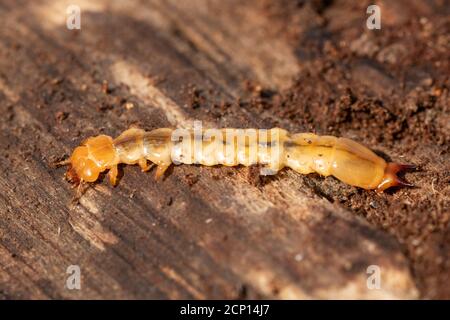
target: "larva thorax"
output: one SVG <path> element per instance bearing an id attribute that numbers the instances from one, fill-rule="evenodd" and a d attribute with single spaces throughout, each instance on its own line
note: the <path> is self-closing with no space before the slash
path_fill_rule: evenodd
<path id="1" fill-rule="evenodd" d="M 171 162 L 170 158 L 172 129 L 164 128 L 154 130 L 149 132 L 140 129 L 132 128 L 124 132 L 113 141 L 115 150 L 120 161 L 120 163 L 131 164 L 136 164 L 142 159 L 147 159 L 158 165 L 163 163 L 170 164 Z"/>

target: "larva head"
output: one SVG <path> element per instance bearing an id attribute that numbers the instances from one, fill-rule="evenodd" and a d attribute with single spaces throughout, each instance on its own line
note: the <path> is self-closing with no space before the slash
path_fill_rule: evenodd
<path id="1" fill-rule="evenodd" d="M 89 182 L 93 182 L 97 180 L 101 172 L 109 168 L 113 163 L 116 157 L 114 148 L 111 137 L 104 135 L 99 136 L 89 138 L 81 144 L 83 145 L 76 148 L 69 159 L 71 166 L 69 169 L 67 174 L 69 179 L 74 180 L 80 179 Z"/>

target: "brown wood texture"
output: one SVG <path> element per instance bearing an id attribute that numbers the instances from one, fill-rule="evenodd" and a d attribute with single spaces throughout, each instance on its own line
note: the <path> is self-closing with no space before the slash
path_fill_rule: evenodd
<path id="1" fill-rule="evenodd" d="M 52 162 L 65 156 L 86 137 L 100 133 L 116 136 L 133 124 L 149 129 L 191 125 L 193 120 L 201 120 L 205 126 L 264 127 L 266 118 L 277 117 L 267 112 L 238 107 L 235 102 L 245 93 L 244 82 L 250 81 L 264 87 L 282 90 L 292 85 L 292 80 L 301 68 L 292 43 L 272 30 L 270 19 L 255 2 L 227 1 L 76 1 L 81 9 L 81 30 L 67 30 L 66 25 L 66 8 L 72 1 L 1 1 L 0 6 L 0 92 L 2 119 L 0 123 L 0 298 L 40 299 L 57 298 L 152 298 L 278 298 L 282 299 L 315 298 L 418 298 L 419 294 L 403 249 L 392 235 L 317 193 L 301 176 L 287 169 L 264 184 L 251 183 L 252 169 L 190 166 L 178 166 L 170 169 L 163 181 L 155 182 L 152 173 L 142 173 L 136 166 L 127 166 L 117 188 L 110 187 L 106 178 L 89 188 L 76 206 L 70 204 L 75 191 L 64 179 L 64 169 L 51 167 Z M 65 285 L 69 265 L 79 265 L 81 270 L 81 290 L 68 290 Z M 369 265 L 379 265 L 382 277 L 381 290 L 371 290 L 366 285 Z M 196 108 L 193 99 L 201 99 L 207 93 L 215 108 Z M 291 129 L 295 125 L 287 118 L 278 117 L 279 125 Z"/>

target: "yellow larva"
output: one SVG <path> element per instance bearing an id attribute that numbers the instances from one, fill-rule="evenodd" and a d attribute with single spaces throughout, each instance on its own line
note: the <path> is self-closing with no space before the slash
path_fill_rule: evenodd
<path id="1" fill-rule="evenodd" d="M 157 165 L 156 178 L 160 178 L 172 163 L 181 164 L 197 163 L 208 166 L 219 165 L 235 166 L 240 164 L 246 166 L 262 164 L 273 174 L 285 167 L 288 167 L 302 174 L 316 172 L 323 176 L 333 176 L 349 185 L 381 191 L 393 186 L 410 186 L 406 182 L 399 179 L 395 174 L 400 170 L 413 168 L 414 166 L 387 162 L 364 146 L 349 139 L 330 136 L 320 136 L 310 133 L 289 134 L 286 130 L 276 128 L 268 130 L 248 129 L 238 129 L 202 130 L 199 135 L 193 130 L 179 132 L 168 128 L 162 128 L 150 131 L 133 128 L 127 130 L 115 139 L 105 135 L 90 137 L 74 150 L 71 156 L 64 164 L 69 164 L 68 176 L 75 181 L 95 182 L 101 172 L 108 170 L 111 183 L 116 185 L 119 164 L 137 164 L 145 171 L 149 170 L 153 164 Z"/>

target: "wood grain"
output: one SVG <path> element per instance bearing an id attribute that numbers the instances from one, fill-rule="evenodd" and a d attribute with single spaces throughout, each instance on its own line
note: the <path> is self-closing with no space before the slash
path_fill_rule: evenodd
<path id="1" fill-rule="evenodd" d="M 94 1 L 78 1 L 82 11 L 81 31 L 67 31 L 65 10 L 70 1 L 1 2 L 0 10 L 0 95 L 3 118 L 0 124 L 0 297 L 5 299 L 170 298 L 277 298 L 286 299 L 319 298 L 414 298 L 418 295 L 405 258 L 398 244 L 391 236 L 317 194 L 295 172 L 285 171 L 264 185 L 255 185 L 249 180 L 250 170 L 245 168 L 179 166 L 172 169 L 163 181 L 155 183 L 152 174 L 144 174 L 136 167 L 125 167 L 123 176 L 116 188 L 109 186 L 106 180 L 92 186 L 74 208 L 70 204 L 74 191 L 64 179 L 64 169 L 54 169 L 50 163 L 69 153 L 83 138 L 101 132 L 115 136 L 134 123 L 148 129 L 167 126 L 189 126 L 195 118 L 210 126 L 260 127 L 266 115 L 248 109 L 226 110 L 219 116 L 188 104 L 194 87 L 211 93 L 219 105 L 224 101 L 233 101 L 243 94 L 245 79 L 275 89 L 287 88 L 299 67 L 290 42 L 268 31 L 270 24 L 250 1 L 190 1 Z M 67 266 L 75 264 L 81 267 L 82 290 L 68 290 L 65 286 Z M 380 265 L 383 285 L 380 290 L 369 290 L 366 285 L 368 265 Z M 108 93 L 101 90 L 104 80 L 109 84 Z M 124 108 L 125 102 L 133 102 L 133 108 Z"/>

